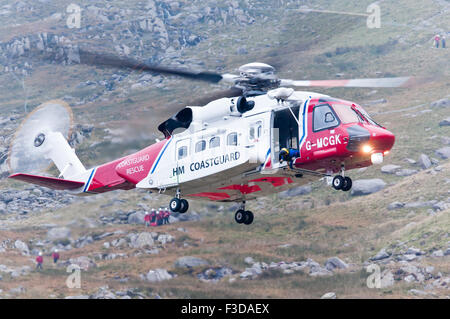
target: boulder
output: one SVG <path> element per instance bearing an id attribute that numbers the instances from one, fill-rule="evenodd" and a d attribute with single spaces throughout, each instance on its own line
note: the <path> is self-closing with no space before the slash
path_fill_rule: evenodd
<path id="1" fill-rule="evenodd" d="M 160 282 L 166 280 L 172 279 L 174 276 L 169 273 L 166 269 L 161 269 L 157 268 L 159 269 L 150 270 L 145 276 L 145 279 L 150 282 Z"/>
<path id="2" fill-rule="evenodd" d="M 389 210 L 393 210 L 403 208 L 405 205 L 405 203 L 399 202 L 393 202 L 387 206 L 388 211 Z"/>
<path id="3" fill-rule="evenodd" d="M 430 106 L 432 107 L 441 108 L 450 107 L 450 98 L 445 98 L 438 100 L 431 103 Z"/>
<path id="4" fill-rule="evenodd" d="M 29 249 L 27 244 L 20 240 L 16 240 L 14 244 L 15 248 L 19 250 L 23 255 L 29 255 Z"/>
<path id="5" fill-rule="evenodd" d="M 398 165 L 389 164 L 381 167 L 381 172 L 387 174 L 393 174 L 402 167 Z"/>
<path id="6" fill-rule="evenodd" d="M 329 292 L 327 293 L 322 296 L 321 295 L 321 299 L 335 299 L 337 298 L 336 293 L 332 292 Z"/>
<path id="7" fill-rule="evenodd" d="M 91 259 L 85 256 L 79 256 L 81 257 L 72 258 L 69 260 L 70 264 L 77 265 L 83 270 L 86 271 L 90 269 L 91 268 L 96 268 L 97 266 Z"/>
<path id="8" fill-rule="evenodd" d="M 110 291 L 108 286 L 103 286 L 105 287 L 100 287 L 98 291 L 89 297 L 89 299 L 117 299 L 116 295 L 111 291 Z"/>
<path id="9" fill-rule="evenodd" d="M 450 117 L 449 117 L 445 119 L 440 122 L 439 125 L 439 126 L 443 127 L 441 126 L 450 126 Z"/>
<path id="10" fill-rule="evenodd" d="M 426 169 L 430 168 L 432 164 L 430 159 L 427 155 L 423 154 L 421 154 L 418 161 L 419 165 L 424 169 Z"/>
<path id="11" fill-rule="evenodd" d="M 145 212 L 140 211 L 138 212 L 133 213 L 128 216 L 128 221 L 127 219 L 128 224 L 145 224 L 144 218 L 145 216 Z"/>
<path id="12" fill-rule="evenodd" d="M 450 147 L 448 146 L 441 148 L 437 150 L 436 149 L 436 154 L 438 154 L 441 158 L 445 159 L 449 159 L 450 157 Z"/>
<path id="13" fill-rule="evenodd" d="M 386 250 L 385 249 L 381 249 L 374 257 L 370 258 L 370 260 L 375 261 L 377 261 L 385 259 L 390 257 L 391 255 L 390 253 L 386 252 Z"/>
<path id="14" fill-rule="evenodd" d="M 174 241 L 174 237 L 172 235 L 168 234 L 161 234 L 157 237 L 157 241 L 158 241 L 162 244 L 170 243 Z"/>
<path id="15" fill-rule="evenodd" d="M 365 179 L 361 180 L 357 180 L 353 182 L 352 190 L 351 195 L 354 196 L 358 196 L 371 194 L 379 191 L 383 189 L 386 185 L 386 184 L 383 180 L 379 179 Z"/>
<path id="16" fill-rule="evenodd" d="M 346 263 L 339 258 L 337 257 L 332 257 L 327 260 L 324 265 L 327 270 L 332 271 L 336 269 L 345 269 L 349 267 Z"/>
<path id="17" fill-rule="evenodd" d="M 380 288 L 386 288 L 394 285 L 394 276 L 391 271 L 387 270 L 386 270 L 382 272 L 380 282 Z"/>
<path id="18" fill-rule="evenodd" d="M 154 240 L 152 234 L 148 232 L 142 232 L 137 235 L 132 237 L 131 240 L 130 246 L 133 248 L 143 248 L 149 246 L 153 246 L 154 244 Z"/>
<path id="19" fill-rule="evenodd" d="M 245 263 L 251 265 L 255 263 L 254 259 L 251 257 L 249 256 L 245 258 L 244 261 Z"/>
<path id="20" fill-rule="evenodd" d="M 402 170 L 398 170 L 395 174 L 395 175 L 403 177 L 412 175 L 417 173 L 418 171 L 414 169 L 400 169 Z"/>
<path id="21" fill-rule="evenodd" d="M 420 255 L 424 255 L 424 251 L 423 253 L 421 250 L 414 247 L 409 247 L 406 253 L 407 254 L 411 254 L 419 256 Z"/>
<path id="22" fill-rule="evenodd" d="M 232 275 L 233 272 L 231 268 L 223 267 L 218 267 L 214 268 L 209 268 L 205 270 L 196 276 L 202 281 L 207 282 L 216 282 L 220 280 L 224 277 L 227 276 Z"/>
<path id="23" fill-rule="evenodd" d="M 89 299 L 89 295 L 75 295 L 73 296 L 67 296 L 63 299 Z"/>
<path id="24" fill-rule="evenodd" d="M 304 185 L 306 186 L 301 186 L 293 188 L 283 192 L 280 192 L 278 196 L 281 198 L 285 198 L 290 197 L 305 195 L 311 193 L 312 189 L 310 185 Z"/>
<path id="25" fill-rule="evenodd" d="M 48 231 L 47 234 L 47 238 L 51 240 L 65 239 L 69 238 L 71 234 L 71 230 L 67 227 L 56 227 L 58 228 L 53 228 Z"/>
<path id="26" fill-rule="evenodd" d="M 189 256 L 185 256 L 177 259 L 174 264 L 175 268 L 190 268 L 209 265 L 209 262 L 203 259 L 196 257 Z"/>
<path id="27" fill-rule="evenodd" d="M 441 250 L 435 250 L 431 255 L 434 257 L 442 257 L 444 256 L 444 252 Z"/>

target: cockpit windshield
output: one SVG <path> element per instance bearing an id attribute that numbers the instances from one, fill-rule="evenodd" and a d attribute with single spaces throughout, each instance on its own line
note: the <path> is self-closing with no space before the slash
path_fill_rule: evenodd
<path id="1" fill-rule="evenodd" d="M 363 123 L 364 121 L 361 117 L 350 105 L 335 103 L 333 103 L 333 108 L 336 113 L 343 124 L 356 123 Z"/>
<path id="2" fill-rule="evenodd" d="M 360 106 L 354 107 L 347 104 L 339 103 L 333 103 L 332 105 L 334 110 L 343 124 L 356 123 L 369 123 L 378 126 L 382 127 L 373 120 L 367 112 Z"/>
<path id="3" fill-rule="evenodd" d="M 381 127 L 381 125 L 380 125 L 372 119 L 368 113 L 360 106 L 358 106 L 358 110 L 363 116 L 370 124 L 375 125 Z"/>

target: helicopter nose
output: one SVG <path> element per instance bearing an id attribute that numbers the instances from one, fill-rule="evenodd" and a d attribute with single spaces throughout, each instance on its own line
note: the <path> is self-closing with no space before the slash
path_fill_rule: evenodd
<path id="1" fill-rule="evenodd" d="M 372 132 L 371 131 L 370 143 L 373 150 L 376 151 L 386 152 L 392 149 L 393 146 L 395 142 L 395 135 L 389 131 L 385 129 L 377 129 L 376 131 Z"/>
<path id="2" fill-rule="evenodd" d="M 384 153 L 388 151 L 393 147 L 395 140 L 395 136 L 389 131 L 383 128 L 379 127 L 370 127 L 352 126 L 346 129 L 349 137 L 349 141 L 347 147 L 348 151 L 367 153 L 365 154 L 378 153 Z"/>

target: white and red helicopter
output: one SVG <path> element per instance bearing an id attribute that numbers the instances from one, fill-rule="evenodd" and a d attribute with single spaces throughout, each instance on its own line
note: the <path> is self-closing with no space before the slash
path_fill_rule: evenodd
<path id="1" fill-rule="evenodd" d="M 346 191 L 351 190 L 352 180 L 345 173 L 349 170 L 382 163 L 384 157 L 393 147 L 395 138 L 393 134 L 375 122 L 360 105 L 318 93 L 294 90 L 288 87 L 406 87 L 412 82 L 410 77 L 319 81 L 299 81 L 278 79 L 272 66 L 262 63 L 252 63 L 241 66 L 239 75 L 187 71 L 139 63 L 133 60 L 80 51 L 81 63 L 117 67 L 185 77 L 217 83 L 221 81 L 231 82 L 234 86 L 216 99 L 203 106 L 187 106 L 159 125 L 158 129 L 165 135 L 164 139 L 135 153 L 89 169 L 84 167 L 67 141 L 71 112 L 61 101 L 51 101 L 37 108 L 31 113 L 17 132 L 10 154 L 11 178 L 80 195 L 92 195 L 117 190 L 143 189 L 172 196 L 169 206 L 173 212 L 185 213 L 189 206 L 187 199 L 200 199 L 223 202 L 237 202 L 242 203 L 235 215 L 236 222 L 249 225 L 253 220 L 253 213 L 245 209 L 246 201 L 282 191 L 326 177 L 334 189 Z M 35 175 L 16 170 L 26 168 L 28 163 L 38 160 L 53 162 L 61 173 L 58 178 Z"/>

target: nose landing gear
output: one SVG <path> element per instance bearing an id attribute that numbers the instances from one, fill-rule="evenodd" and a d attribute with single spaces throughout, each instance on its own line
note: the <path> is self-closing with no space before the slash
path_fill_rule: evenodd
<path id="1" fill-rule="evenodd" d="M 176 197 L 175 197 L 170 201 L 169 206 L 171 211 L 173 212 L 177 212 L 181 214 L 185 213 L 188 209 L 189 208 L 189 204 L 187 200 L 185 199 L 181 199 L 181 194 L 179 190 L 177 190 Z"/>
<path id="2" fill-rule="evenodd" d="M 344 167 L 341 168 L 341 174 L 343 175 L 337 175 L 333 178 L 332 183 L 333 188 L 337 190 L 348 191 L 351 189 L 352 185 L 352 179 L 349 177 L 344 177 L 345 171 Z"/>
<path id="3" fill-rule="evenodd" d="M 240 224 L 244 223 L 242 224 L 249 225 L 253 223 L 254 217 L 253 213 L 250 211 L 246 211 L 245 208 L 245 202 L 243 202 L 240 209 L 235 213 L 235 221 Z"/>

